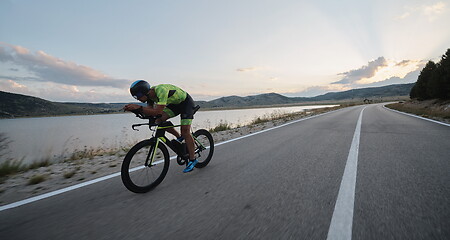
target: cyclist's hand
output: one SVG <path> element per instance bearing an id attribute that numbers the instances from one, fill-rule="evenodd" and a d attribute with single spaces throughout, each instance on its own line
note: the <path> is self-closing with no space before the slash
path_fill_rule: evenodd
<path id="1" fill-rule="evenodd" d="M 142 106 L 135 104 L 129 104 L 123 107 L 124 112 L 125 111 L 133 111 L 138 109 Z"/>

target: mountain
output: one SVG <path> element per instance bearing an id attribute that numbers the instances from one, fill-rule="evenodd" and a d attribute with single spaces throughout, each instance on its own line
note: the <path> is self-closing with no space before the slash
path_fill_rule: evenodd
<path id="1" fill-rule="evenodd" d="M 197 102 L 203 108 L 215 108 L 232 107 L 255 106 L 259 106 L 279 104 L 287 104 L 296 103 L 307 100 L 307 98 L 290 98 L 279 94 L 273 93 L 269 93 L 267 94 L 263 94 L 251 96 L 244 97 L 234 96 L 223 97 L 218 99 L 207 102 Z"/>
<path id="2" fill-rule="evenodd" d="M 376 87 L 357 89 L 350 90 L 342 92 L 332 92 L 322 95 L 310 98 L 311 101 L 316 101 L 337 100 L 342 100 L 355 98 L 359 98 L 363 99 L 368 98 L 378 98 L 382 97 L 403 96 L 408 96 L 411 90 L 415 83 L 408 84 L 398 84 L 380 87 Z"/>
<path id="3" fill-rule="evenodd" d="M 16 94 L 0 91 L 0 118 L 28 117 L 39 116 L 75 115 L 95 114 L 119 112 L 124 105 L 119 103 L 109 104 L 103 103 L 99 104 L 87 103 L 62 103 L 49 101 L 39 98 L 18 94 Z"/>
<path id="4" fill-rule="evenodd" d="M 409 84 L 402 84 L 380 87 L 357 89 L 341 92 L 332 92 L 322 95 L 310 98 L 300 97 L 288 97 L 274 93 L 263 94 L 245 97 L 233 96 L 224 97 L 210 101 L 196 101 L 203 109 L 208 108 L 224 108 L 249 107 L 275 105 L 293 104 L 326 101 L 337 101 L 349 99 L 370 99 L 383 97 L 402 96 L 408 96 L 414 83 Z M 121 112 L 122 107 L 127 103 L 69 103 L 53 102 L 38 98 L 24 95 L 5 92 L 0 91 L 0 118 L 28 117 L 41 116 L 74 115 L 95 114 L 112 113 Z"/>
<path id="5" fill-rule="evenodd" d="M 224 97 L 207 102 L 202 101 L 197 103 L 203 108 L 215 108 L 238 107 L 260 106 L 290 104 L 325 101 L 337 101 L 349 99 L 366 99 L 397 96 L 408 96 L 412 87 L 413 87 L 414 83 L 409 84 L 401 84 L 378 87 L 357 89 L 341 92 L 332 92 L 317 96 L 308 98 L 302 97 L 288 97 L 275 93 L 263 94 L 252 96 L 242 97 L 234 96 Z"/>

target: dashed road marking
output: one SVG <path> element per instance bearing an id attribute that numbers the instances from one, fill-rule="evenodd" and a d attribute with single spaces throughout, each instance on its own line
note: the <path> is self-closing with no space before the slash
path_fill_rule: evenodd
<path id="1" fill-rule="evenodd" d="M 333 240 L 337 239 L 341 240 L 351 240 L 352 236 L 353 215 L 354 207 L 355 191 L 357 171 L 357 167 L 359 147 L 361 127 L 363 112 L 366 107 L 364 107 L 361 112 L 358 119 L 352 142 L 345 168 L 339 191 L 328 234 L 327 240 Z"/>

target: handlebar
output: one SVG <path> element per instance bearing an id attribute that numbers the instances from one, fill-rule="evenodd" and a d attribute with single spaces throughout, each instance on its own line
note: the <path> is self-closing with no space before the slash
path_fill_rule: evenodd
<path id="1" fill-rule="evenodd" d="M 137 117 L 141 119 L 148 119 L 149 121 L 149 123 L 137 124 L 133 124 L 132 127 L 133 130 L 139 131 L 136 127 L 147 125 L 150 127 L 160 125 L 156 123 L 156 120 L 162 117 L 161 113 L 155 116 L 147 116 L 143 114 L 140 110 L 137 109 L 135 110 L 130 111 L 133 112 L 136 116 Z M 200 106 L 198 105 L 192 109 L 194 110 L 193 112 L 194 114 L 199 110 Z M 168 123 L 172 124 L 172 126 L 174 125 L 170 122 Z"/>
<path id="2" fill-rule="evenodd" d="M 148 125 L 149 127 L 159 125 L 155 123 L 157 119 L 162 117 L 161 113 L 155 116 L 147 116 L 143 114 L 138 110 L 133 110 L 130 112 L 133 112 L 136 116 L 137 117 L 141 119 L 148 119 L 149 121 L 149 123 L 137 124 L 133 124 L 132 127 L 133 130 L 139 131 L 139 130 L 135 128 L 141 126 L 145 125 Z"/>

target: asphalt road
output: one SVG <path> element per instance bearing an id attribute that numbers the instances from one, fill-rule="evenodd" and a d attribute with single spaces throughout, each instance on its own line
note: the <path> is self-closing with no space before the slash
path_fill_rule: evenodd
<path id="1" fill-rule="evenodd" d="M 228 239 L 327 239 L 332 218 L 336 208 L 340 208 L 336 203 L 352 145 L 359 116 L 364 107 L 358 144 L 357 168 L 350 236 L 354 239 L 450 239 L 450 127 L 392 112 L 379 105 L 368 105 L 348 108 L 292 124 L 246 138 L 218 146 L 213 159 L 208 167 L 184 175 L 181 167 L 172 162 L 169 172 L 162 184 L 151 192 L 144 194 L 134 194 L 125 189 L 118 177 L 49 198 L 0 212 L 0 239 Z"/>

